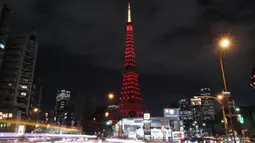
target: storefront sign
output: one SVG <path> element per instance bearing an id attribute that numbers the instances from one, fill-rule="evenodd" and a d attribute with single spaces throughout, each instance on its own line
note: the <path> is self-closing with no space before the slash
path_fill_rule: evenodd
<path id="1" fill-rule="evenodd" d="M 151 135 L 151 123 L 149 121 L 148 123 L 144 123 L 144 135 Z"/>
<path id="2" fill-rule="evenodd" d="M 144 127 L 144 138 L 146 138 L 150 140 L 151 136 L 151 119 L 150 121 L 151 117 L 150 119 L 150 113 L 144 113 L 144 118 L 143 119 L 144 125 L 143 123 Z"/>
<path id="3" fill-rule="evenodd" d="M 144 113 L 144 120 L 150 120 L 150 113 Z"/>
<path id="4" fill-rule="evenodd" d="M 165 108 L 164 111 L 164 117 L 167 117 L 171 119 L 169 120 L 179 120 L 179 108 Z"/>

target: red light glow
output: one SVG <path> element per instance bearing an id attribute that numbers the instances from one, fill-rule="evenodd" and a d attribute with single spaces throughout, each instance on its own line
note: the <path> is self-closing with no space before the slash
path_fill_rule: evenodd
<path id="1" fill-rule="evenodd" d="M 140 95 L 140 91 L 138 77 L 139 75 L 135 72 L 136 64 L 136 59 L 134 42 L 133 35 L 133 28 L 131 22 L 131 18 L 126 27 L 126 39 L 125 58 L 125 70 L 126 70 L 123 74 L 123 78 L 121 95 L 119 98 L 119 100 L 120 112 L 126 115 L 131 111 L 135 111 L 138 116 L 139 116 L 143 115 L 144 111 L 144 109 L 142 99 Z M 128 9 L 131 13 L 130 8 L 130 2 L 129 5 L 128 3 L 129 7 Z M 131 16 L 130 12 L 129 15 L 127 16 Z"/>

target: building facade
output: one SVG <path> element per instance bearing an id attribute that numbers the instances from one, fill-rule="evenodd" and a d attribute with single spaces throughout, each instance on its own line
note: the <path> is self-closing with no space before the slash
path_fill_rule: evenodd
<path id="1" fill-rule="evenodd" d="M 215 119 L 215 110 L 214 99 L 205 98 L 200 101 L 202 101 L 201 106 L 201 113 L 202 113 L 201 117 L 203 121 L 211 121 Z M 203 96 L 212 96 L 211 91 L 211 89 L 209 88 L 202 88 L 200 91 L 200 95 Z"/>
<path id="2" fill-rule="evenodd" d="M 3 112 L 13 113 L 15 115 L 20 112 L 21 119 L 27 118 L 29 112 L 29 108 L 32 88 L 35 67 L 37 55 L 38 45 L 38 36 L 33 33 L 27 34 L 21 34 L 13 36 L 8 38 L 8 44 L 5 50 L 4 60 L 2 65 L 2 69 L 0 75 L 0 84 L 1 90 L 0 99 L 1 97 L 0 104 L 0 111 Z"/>
<path id="3" fill-rule="evenodd" d="M 179 101 L 180 115 L 180 119 L 186 121 L 186 122 L 189 121 L 193 121 L 194 119 L 193 111 L 190 98 L 184 98 Z"/>
<path id="4" fill-rule="evenodd" d="M 114 125 L 114 136 L 119 137 L 124 137 L 136 139 L 141 139 L 159 141 L 171 141 L 169 140 L 175 141 L 179 141 L 184 138 L 183 130 L 182 132 L 181 129 L 180 125 L 182 124 L 180 120 L 178 118 L 160 117 L 149 117 L 148 119 L 142 118 L 125 118 L 121 119 L 118 123 Z"/>
<path id="5" fill-rule="evenodd" d="M 180 119 L 184 121 L 183 122 L 185 125 L 185 130 L 190 130 L 188 129 L 192 128 L 198 132 L 200 130 L 198 129 L 203 129 L 203 131 L 209 133 L 207 134 L 211 134 L 213 129 L 212 128 L 215 118 L 215 113 L 214 100 L 209 98 L 199 98 L 199 96 L 211 96 L 211 89 L 209 88 L 202 88 L 198 96 L 189 97 L 189 98 L 182 99 L 179 101 L 180 113 Z"/>
<path id="6" fill-rule="evenodd" d="M 29 116 L 31 120 L 38 120 L 39 118 L 39 113 L 41 108 L 40 106 L 42 95 L 42 82 L 40 76 L 34 76 L 32 88 L 31 93 L 30 101 L 29 112 Z M 38 109 L 37 113 L 36 111 L 35 113 L 35 109 Z"/>
<path id="7" fill-rule="evenodd" d="M 1 5 L 0 6 L 0 70 L 2 65 L 4 54 L 4 50 L 6 47 L 8 34 L 9 34 L 10 21 L 11 15 L 11 11 L 10 7 L 5 4 Z"/>
<path id="8" fill-rule="evenodd" d="M 68 103 L 70 100 L 70 93 L 71 95 L 70 91 L 62 89 L 63 90 L 58 90 L 57 93 L 56 101 L 55 112 L 55 122 L 58 124 L 63 125 L 65 120 L 66 118 L 67 120 L 68 114 L 67 108 L 68 104 Z"/>

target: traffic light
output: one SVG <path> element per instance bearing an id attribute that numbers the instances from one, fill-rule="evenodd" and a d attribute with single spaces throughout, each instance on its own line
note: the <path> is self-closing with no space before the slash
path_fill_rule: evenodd
<path id="1" fill-rule="evenodd" d="M 240 124 L 244 124 L 244 120 L 243 116 L 239 115 L 241 116 L 238 116 L 238 120 Z"/>
<path id="2" fill-rule="evenodd" d="M 108 120 L 106 123 L 107 126 L 109 126 L 114 122 L 112 120 Z"/>
<path id="3" fill-rule="evenodd" d="M 240 119 L 240 123 L 243 124 L 244 124 L 244 119 L 241 115 Z"/>
<path id="4" fill-rule="evenodd" d="M 5 45 L 4 41 L 0 41 L 0 49 L 5 49 Z"/>

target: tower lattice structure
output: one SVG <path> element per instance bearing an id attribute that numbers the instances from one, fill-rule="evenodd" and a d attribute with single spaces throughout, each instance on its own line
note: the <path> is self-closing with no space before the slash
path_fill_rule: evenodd
<path id="1" fill-rule="evenodd" d="M 142 99 L 140 95 L 140 90 L 138 78 L 139 75 L 136 72 L 136 62 L 135 45 L 133 35 L 133 28 L 131 20 L 131 12 L 130 1 L 128 4 L 128 18 L 126 28 L 126 38 L 125 59 L 125 69 L 123 75 L 123 79 L 121 95 L 119 99 L 120 112 L 125 116 L 131 115 L 135 115 L 131 113 L 133 113 L 137 116 L 139 116 L 143 115 L 144 111 L 144 107 Z"/>

